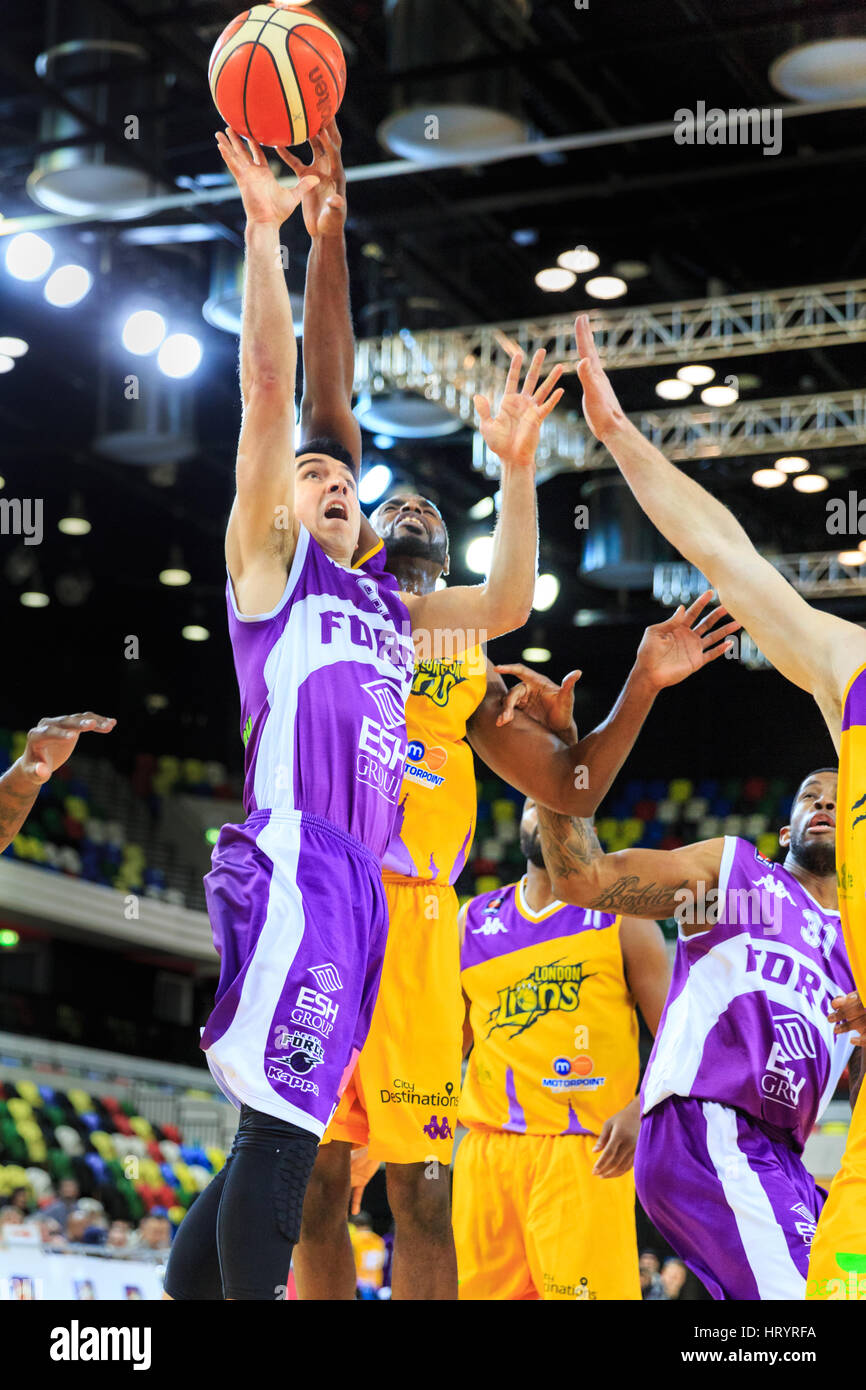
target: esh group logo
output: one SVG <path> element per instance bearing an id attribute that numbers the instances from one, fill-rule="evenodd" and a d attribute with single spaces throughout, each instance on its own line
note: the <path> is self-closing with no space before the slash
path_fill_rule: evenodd
<path id="1" fill-rule="evenodd" d="M 425 785 L 436 787 L 441 786 L 445 780 L 443 776 L 437 775 L 438 769 L 444 767 L 447 760 L 447 751 L 440 747 L 427 747 L 422 741 L 414 740 L 407 745 L 407 759 L 405 769 L 405 775 L 413 780 Z"/>
<path id="2" fill-rule="evenodd" d="M 581 987 L 585 980 L 592 977 L 595 972 L 584 973 L 584 962 L 566 963 L 558 960 L 545 965 L 535 966 L 532 972 L 504 989 L 498 991 L 498 1003 L 488 1016 L 487 1038 L 498 1028 L 511 1028 L 510 1039 L 518 1036 L 550 1012 L 573 1012 L 579 1007 Z"/>

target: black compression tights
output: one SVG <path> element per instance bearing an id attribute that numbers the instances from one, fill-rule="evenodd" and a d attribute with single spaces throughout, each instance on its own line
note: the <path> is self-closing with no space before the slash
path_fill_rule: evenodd
<path id="1" fill-rule="evenodd" d="M 299 1237 L 304 1196 L 319 1142 L 310 1132 L 244 1105 L 232 1149 L 226 1164 L 194 1202 L 175 1236 L 166 1273 L 165 1292 L 178 1301 L 285 1299 L 292 1250 Z"/>

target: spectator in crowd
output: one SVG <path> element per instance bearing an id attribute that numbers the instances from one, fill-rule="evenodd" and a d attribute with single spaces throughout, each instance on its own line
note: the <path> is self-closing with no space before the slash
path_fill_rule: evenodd
<path id="1" fill-rule="evenodd" d="M 63 1230 L 59 1222 L 52 1218 L 46 1219 L 40 1212 L 38 1224 L 41 1242 L 44 1246 L 61 1247 L 65 1244 Z"/>
<path id="2" fill-rule="evenodd" d="M 660 1261 L 658 1256 L 653 1250 L 644 1250 L 639 1257 L 639 1273 L 641 1292 L 641 1296 L 644 1301 L 658 1301 L 666 1298 L 659 1275 Z"/>
<path id="3" fill-rule="evenodd" d="M 669 1301 L 678 1301 L 681 1297 L 688 1273 L 686 1265 L 679 1258 L 673 1257 L 666 1260 L 661 1270 L 660 1279 L 665 1299 Z"/>
<path id="4" fill-rule="evenodd" d="M 131 1226 L 129 1222 L 120 1219 L 116 1219 L 111 1222 L 107 1235 L 106 1246 L 112 1249 L 125 1249 L 130 1246 Z"/>
<path id="5" fill-rule="evenodd" d="M 25 1219 L 34 1211 L 35 1204 L 31 1196 L 30 1190 L 25 1186 L 19 1186 L 12 1191 L 9 1200 L 9 1205 L 19 1210 Z"/>
<path id="6" fill-rule="evenodd" d="M 58 1196 L 41 1210 L 43 1219 L 54 1219 L 65 1229 L 66 1221 L 69 1214 L 77 1207 L 80 1196 L 80 1190 L 77 1180 L 70 1178 L 64 1178 L 60 1183 Z"/>
<path id="7" fill-rule="evenodd" d="M 130 1243 L 137 1249 L 141 1251 L 161 1252 L 169 1250 L 171 1243 L 171 1224 L 166 1216 L 152 1213 L 142 1218 L 135 1236 Z"/>
<path id="8" fill-rule="evenodd" d="M 2 1243 L 5 1228 L 10 1225 L 19 1225 L 23 1224 L 23 1218 L 21 1212 L 15 1207 L 8 1205 L 0 1209 L 0 1243 Z"/>
<path id="9" fill-rule="evenodd" d="M 88 1214 L 76 1208 L 69 1212 L 65 1224 L 65 1236 L 68 1244 L 83 1244 L 85 1234 L 90 1224 L 90 1218 Z"/>
<path id="10" fill-rule="evenodd" d="M 350 1233 L 355 1261 L 358 1291 L 361 1298 L 376 1298 L 383 1282 L 383 1272 L 386 1254 L 385 1241 L 374 1231 L 372 1220 L 368 1213 L 360 1211 L 350 1219 Z"/>

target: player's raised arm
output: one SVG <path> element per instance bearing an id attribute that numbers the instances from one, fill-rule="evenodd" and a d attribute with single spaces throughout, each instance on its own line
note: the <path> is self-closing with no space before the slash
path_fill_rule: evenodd
<path id="1" fill-rule="evenodd" d="M 475 396 L 484 440 L 501 461 L 501 510 L 494 534 L 491 565 L 487 582 L 478 586 L 456 586 L 421 596 L 404 595 L 410 611 L 416 643 L 435 655 L 438 649 L 437 632 L 458 633 L 472 630 L 472 643 L 483 642 L 524 625 L 531 611 L 536 575 L 538 540 L 535 476 L 535 458 L 541 425 L 562 397 L 562 389 L 554 389 L 563 369 L 556 365 L 541 384 L 537 384 L 545 355 L 542 349 L 534 355 L 523 385 L 519 390 L 523 354 L 513 356 L 502 401 L 495 417 L 486 398 Z"/>
<path id="2" fill-rule="evenodd" d="M 672 916 L 689 904 L 706 900 L 706 894 L 718 887 L 724 838 L 716 838 L 667 852 L 635 848 L 605 855 L 590 820 L 560 815 L 538 805 L 538 819 L 543 855 L 555 894 L 563 901 L 589 909 L 627 914 L 639 918 L 660 919 Z M 705 923 L 694 923 L 687 935 L 705 929 Z M 694 912 L 682 916 L 694 918 Z"/>
<path id="3" fill-rule="evenodd" d="M 659 691 L 680 682 L 724 654 L 732 645 L 726 639 L 739 625 L 731 622 L 716 626 L 727 614 L 720 607 L 704 613 L 713 596 L 708 590 L 686 610 L 682 606 L 667 621 L 649 626 L 643 635 L 632 670 L 608 717 L 594 730 L 579 740 L 572 718 L 574 686 L 581 673 L 572 671 L 560 686 L 522 664 L 489 667 L 487 694 L 468 725 L 467 738 L 477 753 L 497 775 L 537 801 L 561 813 L 586 817 L 594 814 L 630 752 Z M 516 675 L 520 682 L 507 692 L 499 672 Z"/>
<path id="4" fill-rule="evenodd" d="M 309 175 L 291 189 L 282 188 L 271 171 L 260 147 L 252 140 L 246 145 L 235 131 L 216 134 L 222 157 L 238 183 L 246 214 L 246 267 L 242 321 L 240 362 L 243 415 L 236 465 L 236 494 L 226 535 L 226 557 L 240 611 L 252 614 L 268 611 L 279 599 L 298 533 L 293 513 L 294 489 L 294 386 L 297 357 L 293 324 L 279 237 L 280 227 L 317 180 Z"/>
<path id="5" fill-rule="evenodd" d="M 361 429 L 352 411 L 355 353 L 345 235 L 347 209 L 345 172 L 341 154 L 342 140 L 334 120 L 310 141 L 314 160 L 307 166 L 288 150 L 277 146 L 277 153 L 300 179 L 314 174 L 320 181 L 306 192 L 302 202 L 304 221 L 312 242 L 307 260 L 304 305 L 303 357 L 304 376 L 301 409 L 302 436 L 306 439 L 331 437 L 350 452 L 358 468 L 361 457 Z"/>
<path id="6" fill-rule="evenodd" d="M 583 408 L 588 427 L 612 454 L 640 506 L 668 541 L 714 585 L 722 602 L 748 632 L 780 673 L 815 696 L 838 744 L 841 694 L 852 672 L 866 660 L 866 633 L 853 624 L 812 608 L 758 551 L 731 512 L 696 482 L 673 466 L 628 420 L 604 372 L 586 315 L 577 319 L 576 334 L 581 358 L 578 370 L 584 393 Z"/>

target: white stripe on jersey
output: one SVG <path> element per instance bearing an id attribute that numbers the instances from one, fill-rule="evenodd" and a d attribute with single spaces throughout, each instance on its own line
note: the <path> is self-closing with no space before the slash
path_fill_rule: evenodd
<path id="1" fill-rule="evenodd" d="M 277 1094 L 265 1079 L 264 1058 L 272 1042 L 269 1031 L 286 980 L 304 935 L 305 913 L 302 895 L 296 883 L 302 823 L 281 818 L 267 822 L 256 837 L 256 843 L 276 866 L 268 888 L 267 913 L 244 979 L 239 1001 L 229 1028 L 205 1054 L 220 1088 L 239 1109 L 239 1101 L 281 1118 L 321 1137 L 325 1126 Z"/>
<path id="2" fill-rule="evenodd" d="M 771 1203 L 748 1159 L 739 1149 L 736 1111 L 715 1102 L 704 1102 L 702 1107 L 707 1127 L 707 1149 L 736 1224 L 749 1266 L 756 1282 L 761 1300 L 803 1299 L 805 1295 L 805 1280 L 793 1261 L 784 1232 L 779 1225 Z"/>

